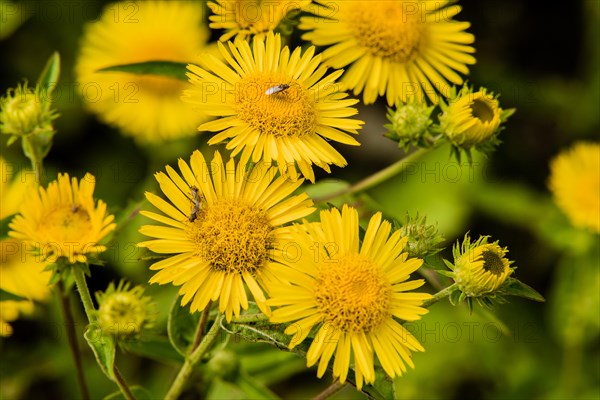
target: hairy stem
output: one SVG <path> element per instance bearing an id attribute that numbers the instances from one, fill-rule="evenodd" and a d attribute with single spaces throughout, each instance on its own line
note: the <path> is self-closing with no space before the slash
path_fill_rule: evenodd
<path id="1" fill-rule="evenodd" d="M 65 323 L 65 327 L 69 346 L 75 366 L 76 376 L 82 399 L 89 400 L 90 398 L 84 373 L 79 346 L 78 344 L 74 321 L 69 299 L 69 294 L 65 292 L 64 284 L 60 280 L 57 284 L 57 293 L 58 291 L 59 302 Z"/>
<path id="2" fill-rule="evenodd" d="M 433 295 L 433 297 L 423 302 L 422 307 L 428 307 L 433 304 L 444 298 L 448 297 L 454 288 L 455 284 L 452 284 Z"/>
<path id="3" fill-rule="evenodd" d="M 344 388 L 345 384 L 340 383 L 339 380 L 336 380 L 328 387 L 312 399 L 315 400 L 325 400 L 327 399 L 339 391 Z"/>
<path id="4" fill-rule="evenodd" d="M 83 304 L 86 315 L 90 324 L 95 324 L 97 321 L 96 311 L 90 294 L 84 274 L 83 269 L 79 266 L 75 265 L 73 269 L 73 273 L 78 291 Z"/>
<path id="5" fill-rule="evenodd" d="M 326 202 L 339 197 L 359 193 L 365 191 L 378 185 L 407 169 L 412 163 L 434 148 L 435 147 L 429 148 L 421 148 L 411 153 L 385 168 L 344 189 L 338 191 L 324 196 L 315 198 L 313 202 L 318 203 Z"/>
<path id="6" fill-rule="evenodd" d="M 210 330 L 202 339 L 197 348 L 192 350 L 186 358 L 184 363 L 166 395 L 164 400 L 177 400 L 182 392 L 193 371 L 194 366 L 199 362 L 202 357 L 211 347 L 217 339 L 223 315 L 219 315 L 214 322 Z"/>
<path id="7" fill-rule="evenodd" d="M 136 400 L 135 396 L 133 394 L 129 388 L 123 377 L 117 367 L 114 364 L 113 371 L 116 382 L 124 397 L 128 400 Z"/>
<path id="8" fill-rule="evenodd" d="M 191 351 L 195 350 L 201 342 L 203 337 L 203 333 L 207 322 L 211 306 L 213 302 L 209 301 L 202 314 L 201 318 L 199 322 L 195 336 L 191 349 Z"/>

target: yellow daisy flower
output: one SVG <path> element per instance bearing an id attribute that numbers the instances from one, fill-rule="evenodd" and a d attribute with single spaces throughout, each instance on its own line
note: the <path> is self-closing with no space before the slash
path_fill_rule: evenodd
<path id="1" fill-rule="evenodd" d="M 47 264 L 41 261 L 40 257 L 28 251 L 26 243 L 10 238 L 0 240 L 0 289 L 30 300 L 27 301 L 16 301 L 12 300 L 0 302 L 0 336 L 9 336 L 12 332 L 12 328 L 9 323 L 18 318 L 20 313 L 29 314 L 33 311 L 33 300 L 40 301 L 46 300 L 51 292 L 48 283 L 52 273 L 43 270 Z M 0 157 L 1 178 L 0 183 L 0 220 L 8 217 L 18 212 L 19 207 L 23 201 L 32 191 L 36 190 L 35 174 L 32 170 L 28 172 L 18 168 L 18 164 L 7 162 Z"/>
<path id="2" fill-rule="evenodd" d="M 24 241 L 38 250 L 44 259 L 50 258 L 54 261 L 60 257 L 66 257 L 70 263 L 81 262 L 87 262 L 87 255 L 96 255 L 107 248 L 98 244 L 107 234 L 115 228 L 114 215 L 107 215 L 107 208 L 105 203 L 100 200 L 96 204 L 93 197 L 95 185 L 95 179 L 89 172 L 79 183 L 76 178 L 70 179 L 68 174 L 59 174 L 58 179 L 50 183 L 47 189 L 41 187 L 28 195 L 21 205 L 20 212 L 9 225 L 10 229 L 9 236 Z"/>
<path id="3" fill-rule="evenodd" d="M 305 193 L 287 198 L 302 184 L 303 180 L 293 182 L 282 177 L 275 178 L 276 168 L 258 164 L 249 170 L 248 165 L 240 163 L 236 166 L 232 158 L 225 164 L 217 151 L 211 163 L 207 163 L 199 151 L 194 151 L 188 164 L 180 159 L 178 163 L 181 175 L 167 165 L 167 174 L 161 172 L 156 174 L 156 178 L 170 203 L 151 193 L 146 193 L 147 199 L 165 215 L 147 211 L 141 213 L 162 224 L 142 226 L 140 233 L 157 239 L 137 244 L 157 253 L 174 255 L 151 265 L 151 270 L 159 270 L 149 282 L 162 284 L 171 283 L 182 288 L 178 291 L 182 296 L 182 307 L 191 302 L 191 312 L 204 309 L 210 301 L 219 300 L 219 308 L 230 321 L 233 313 L 238 317 L 241 309 L 247 309 L 249 305 L 244 282 L 262 311 L 268 313 L 262 282 L 271 276 L 273 268 L 270 251 L 285 234 L 287 229 L 281 226 L 313 212 L 312 202 Z"/>
<path id="4" fill-rule="evenodd" d="M 209 145 L 228 141 L 227 146 L 234 156 L 241 152 L 242 164 L 248 161 L 269 163 L 276 161 L 282 174 L 295 177 L 296 165 L 307 179 L 314 182 L 313 163 L 330 173 L 329 165 L 346 166 L 346 161 L 326 140 L 331 140 L 351 145 L 360 144 L 349 134 L 356 134 L 362 125 L 362 121 L 346 118 L 358 112 L 350 106 L 356 104 L 357 100 L 347 98 L 347 94 L 340 91 L 340 85 L 335 82 L 343 71 L 337 71 L 325 77 L 327 67 L 320 64 L 321 56 L 314 56 L 315 48 L 311 47 L 302 54 L 298 47 L 291 54 L 288 47 L 281 48 L 281 36 L 269 33 L 264 40 L 255 38 L 252 45 L 245 41 L 228 42 L 228 48 L 219 42 L 219 46 L 227 65 L 212 56 L 205 57 L 200 67 L 189 65 L 189 77 L 195 89 L 185 91 L 184 100 L 202 107 L 205 113 L 222 118 L 200 125 L 198 129 L 220 133 L 208 140 Z"/>
<path id="5" fill-rule="evenodd" d="M 0 196 L 1 200 L 0 215 L 0 220 L 17 213 L 22 202 L 30 192 L 36 189 L 36 176 L 34 170 L 23 170 L 17 163 L 9 162 L 0 157 Z"/>
<path id="6" fill-rule="evenodd" d="M 0 336 L 4 337 L 11 336 L 13 332 L 13 329 L 10 323 L 18 318 L 20 314 L 31 314 L 33 311 L 33 303 L 29 301 L 16 301 L 11 300 L 7 301 L 0 301 Z"/>
<path id="7" fill-rule="evenodd" d="M 40 256 L 27 251 L 27 243 L 9 238 L 0 241 L 0 289 L 27 299 L 22 301 L 18 300 L 0 301 L 0 336 L 8 336 L 12 334 L 12 328 L 9 323 L 18 318 L 19 314 L 32 314 L 34 306 L 32 300 L 41 301 L 47 300 L 50 294 L 50 288 L 48 284 L 51 277 L 51 271 L 43 271 L 47 264 L 41 260 Z"/>
<path id="8" fill-rule="evenodd" d="M 580 142 L 575 144 L 570 148 L 562 152 L 551 161 L 550 168 L 549 186 L 556 203 L 568 217 L 573 225 L 589 229 L 600 234 L 600 143 Z"/>
<path id="9" fill-rule="evenodd" d="M 466 22 L 458 22 L 451 20 L 462 8 L 446 0 L 436 2 L 424 1 L 321 1 L 309 9 L 315 15 L 301 18 L 300 29 L 311 30 L 301 37 L 319 46 L 331 46 L 323 52 L 323 59 L 331 66 L 338 69 L 351 65 L 341 80 L 357 95 L 362 92 L 365 104 L 374 103 L 378 96 L 386 96 L 388 105 L 395 105 L 413 98 L 422 101 L 425 93 L 433 103 L 437 103 L 437 92 L 447 96 L 450 88 L 449 83 L 460 84 L 464 81 L 459 74 L 468 74 L 468 64 L 474 64 L 473 49 L 474 36 L 464 31 L 471 25 Z"/>
<path id="10" fill-rule="evenodd" d="M 31 300 L 42 301 L 48 298 L 50 291 L 48 284 L 51 277 L 51 271 L 43 271 L 47 264 L 43 261 L 40 255 L 33 253 L 27 243 L 10 238 L 0 240 L 0 257 L 2 261 L 0 269 L 1 278 L 0 283 L 0 288 L 15 295 L 26 298 Z"/>
<path id="11" fill-rule="evenodd" d="M 378 213 L 371 218 L 361 246 L 359 242 L 359 219 L 357 210 L 345 205 L 340 213 L 337 209 L 321 212 L 321 222 L 301 225 L 293 232 L 287 250 L 277 253 L 283 266 L 276 268 L 277 276 L 292 283 L 268 285 L 272 297 L 267 303 L 280 307 L 272 312 L 271 321 L 275 323 L 294 322 L 284 332 L 293 336 L 289 346 L 293 348 L 303 341 L 316 326 L 315 335 L 307 354 L 307 366 L 318 364 L 317 376 L 322 377 L 334 353 L 333 376 L 343 383 L 346 379 L 350 365 L 354 366 L 359 391 L 364 383 L 374 383 L 374 353 L 388 376 L 394 377 L 405 372 L 407 364 L 414 368 L 410 351 L 425 351 L 415 337 L 402 326 L 399 320 L 416 321 L 429 310 L 419 306 L 431 295 L 424 293 L 403 293 L 423 286 L 424 280 L 407 281 L 410 275 L 422 265 L 423 260 L 415 258 L 408 259 L 408 254 L 402 252 L 408 240 L 397 231 L 390 235 L 391 225 Z"/>
<path id="12" fill-rule="evenodd" d="M 311 0 L 275 0 L 271 1 L 249 0 L 216 0 L 213 2 L 209 2 L 208 6 L 214 14 L 209 17 L 211 22 L 209 26 L 213 29 L 225 29 L 226 33 L 221 36 L 219 40 L 226 41 L 237 35 L 239 38 L 244 39 L 252 35 L 260 37 L 269 32 L 273 32 L 290 11 L 299 10 L 309 5 Z"/>
<path id="13" fill-rule="evenodd" d="M 181 1 L 152 1 L 134 2 L 124 1 L 107 6 L 99 19 L 86 26 L 76 67 L 79 89 L 90 110 L 97 114 L 104 122 L 117 127 L 124 133 L 142 142 L 157 142 L 196 134 L 195 128 L 203 119 L 199 113 L 181 102 L 182 91 L 190 86 L 188 82 L 172 77 L 120 72 L 99 72 L 100 69 L 112 66 L 153 61 L 165 61 L 185 63 L 198 62 L 209 38 L 209 29 L 203 25 L 203 11 L 201 2 Z"/>

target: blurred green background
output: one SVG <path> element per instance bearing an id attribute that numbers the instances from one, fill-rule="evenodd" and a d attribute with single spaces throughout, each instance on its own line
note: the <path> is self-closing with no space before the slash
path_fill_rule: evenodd
<path id="1" fill-rule="evenodd" d="M 600 2 L 592 0 L 564 2 L 473 0 L 458 2 L 464 7 L 456 19 L 473 23 L 469 31 L 476 35 L 477 64 L 472 67 L 469 82 L 500 94 L 502 108 L 518 108 L 501 135 L 502 145 L 489 158 L 477 157 L 471 166 L 454 162 L 448 148 L 437 149 L 400 176 L 377 187 L 356 201 L 367 211 L 381 210 L 388 216 L 402 218 L 406 212 L 423 214 L 445 234 L 447 248 L 439 256 L 451 258 L 450 246 L 468 230 L 474 238 L 484 233 L 508 248 L 517 268 L 516 277 L 545 295 L 547 303 L 535 303 L 517 298 L 493 311 L 498 320 L 478 311 L 471 316 L 466 308 L 437 303 L 421 321 L 410 326 L 427 351 L 414 356 L 416 368 L 395 382 L 400 399 L 600 399 L 600 237 L 573 228 L 552 202 L 547 187 L 549 159 L 577 140 L 600 140 Z M 141 147 L 86 112 L 74 88 L 73 68 L 84 21 L 96 19 L 105 2 L 47 1 L 16 3 L 17 9 L 29 8 L 30 14 L 12 33 L 5 21 L 16 5 L 1 1 L 0 92 L 4 93 L 24 78 L 33 83 L 53 50 L 59 51 L 62 59 L 61 89 L 54 105 L 61 115 L 55 125 L 58 133 L 46 163 L 50 176 L 64 170 L 80 178 L 87 170 L 97 177 L 96 197 L 104 199 L 114 213 L 141 202 L 145 190 L 156 190 L 152 174 L 179 157 L 187 158 L 195 148 L 206 148 L 207 135 L 163 145 Z M 56 301 L 39 305 L 34 315 L 14 321 L 14 336 L 0 339 L 0 395 L 2 399 L 77 398 L 76 384 Z M 247 380 L 267 384 L 274 393 L 286 399 L 309 398 L 330 384 L 330 378 L 316 379 L 314 370 L 305 370 L 303 360 L 260 344 L 236 343 Z M 396 161 L 402 153 L 384 136 L 385 103 L 359 107 L 359 117 L 366 121 L 359 148 L 337 147 L 348 160 L 349 166 L 318 177 L 356 181 Z M 92 267 L 91 291 L 104 290 L 111 280 L 124 276 L 136 283 L 145 283 L 151 275 L 135 244 L 140 239 L 136 229 L 144 222 L 139 216 L 120 229 L 105 255 L 106 267 Z M 119 354 L 116 359 L 128 381 L 163 394 L 177 371 L 169 354 L 150 357 Z M 103 397 L 116 389 L 99 371 L 88 348 L 81 342 L 91 392 Z M 165 318 L 177 289 L 153 286 L 148 289 L 161 310 L 154 336 L 164 334 Z M 233 384 L 214 379 L 207 395 L 212 398 L 248 398 L 248 392 Z M 27 167 L 18 144 L 6 147 L 6 137 L 1 138 L 2 157 Z M 74 301 L 78 333 L 86 328 L 80 304 Z M 346 388 L 334 398 L 364 398 L 352 388 Z M 439 266 L 440 259 L 429 261 Z"/>

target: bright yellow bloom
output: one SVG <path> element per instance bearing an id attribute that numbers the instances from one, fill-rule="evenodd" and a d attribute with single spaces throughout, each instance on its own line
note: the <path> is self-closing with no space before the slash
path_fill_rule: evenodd
<path id="1" fill-rule="evenodd" d="M 87 262 L 87 255 L 96 255 L 107 248 L 98 244 L 107 234 L 115 228 L 114 215 L 107 215 L 107 208 L 105 203 L 100 200 L 96 204 L 93 197 L 95 185 L 95 178 L 90 174 L 86 174 L 79 183 L 76 178 L 70 179 L 68 174 L 59 174 L 58 179 L 50 183 L 47 189 L 41 188 L 28 194 L 20 209 L 20 214 L 15 217 L 10 224 L 10 236 L 23 241 L 37 249 L 44 259 L 49 258 L 53 261 L 60 257 L 66 257 L 70 263 L 81 262 Z"/>
<path id="2" fill-rule="evenodd" d="M 270 1 L 250 0 L 216 0 L 213 2 L 209 2 L 208 6 L 214 14 L 209 17 L 211 22 L 209 26 L 213 29 L 225 29 L 227 32 L 220 37 L 220 41 L 226 41 L 237 35 L 238 38 L 244 39 L 252 35 L 260 37 L 269 32 L 273 32 L 290 11 L 298 10 L 307 6 L 312 2 L 309 0 L 274 0 Z"/>
<path id="3" fill-rule="evenodd" d="M 460 84 L 464 81 L 459 74 L 469 74 L 467 65 L 476 63 L 472 55 L 474 36 L 464 31 L 471 25 L 466 22 L 456 22 L 451 19 L 462 10 L 459 5 L 449 5 L 450 0 L 432 1 L 354 1 L 348 0 L 320 2 L 308 9 L 315 15 L 303 17 L 299 28 L 311 31 L 304 34 L 302 38 L 320 46 L 329 46 L 323 53 L 323 59 L 334 68 L 342 68 L 351 65 L 341 80 L 357 95 L 362 92 L 365 104 L 374 103 L 378 96 L 386 96 L 388 105 L 397 105 L 410 99 L 424 100 L 424 93 L 433 103 L 437 103 L 437 92 L 448 97 L 449 83 Z"/>
<path id="4" fill-rule="evenodd" d="M 309 47 L 302 56 L 300 47 L 291 52 L 288 47 L 281 48 L 281 36 L 269 33 L 264 40 L 254 39 L 252 47 L 245 41 L 228 42 L 228 47 L 218 43 L 227 65 L 212 56 L 205 57 L 200 67 L 190 65 L 188 75 L 195 88 L 185 92 L 184 100 L 200 106 L 204 112 L 221 118 L 201 125 L 198 129 L 220 133 L 209 139 L 208 144 L 227 142 L 227 149 L 232 150 L 232 157 L 241 152 L 241 163 L 263 161 L 268 164 L 275 161 L 283 175 L 290 175 L 295 178 L 297 165 L 303 175 L 314 183 L 313 163 L 330 173 L 330 164 L 345 166 L 347 161 L 329 144 L 328 140 L 354 145 L 359 143 L 349 134 L 356 134 L 362 125 L 362 121 L 346 118 L 358 112 L 350 106 L 356 104 L 357 100 L 347 98 L 347 94 L 340 91 L 340 85 L 335 82 L 343 71 L 338 71 L 324 77 L 328 67 L 321 64 L 321 56 L 315 56 L 315 47 Z"/>
<path id="5" fill-rule="evenodd" d="M 42 301 L 47 299 L 50 291 L 48 285 L 51 273 L 43 271 L 46 265 L 38 256 L 27 251 L 27 245 L 23 242 L 8 238 L 0 241 L 0 289 L 28 299 L 27 301 L 0 301 L 0 336 L 8 336 L 13 332 L 9 322 L 18 318 L 19 313 L 30 314 L 33 310 L 33 304 L 31 300 Z M 1 178 L 0 183 L 0 220 L 18 212 L 19 206 L 31 192 L 36 190 L 35 175 L 33 171 L 26 172 L 14 163 L 9 163 L 0 157 Z"/>
<path id="6" fill-rule="evenodd" d="M 30 251 L 32 249 L 24 242 L 9 238 L 0 241 L 0 257 L 3 265 L 0 267 L 1 275 L 0 288 L 15 295 L 32 300 L 41 301 L 47 299 L 50 293 L 50 289 L 47 285 L 52 274 L 48 271 L 43 271 L 47 264 L 42 260 L 41 256 Z"/>
<path id="7" fill-rule="evenodd" d="M 7 301 L 0 301 L 0 336 L 4 337 L 11 336 L 13 332 L 13 329 L 10 323 L 18 318 L 20 313 L 27 314 L 31 314 L 33 311 L 33 303 L 29 301 L 16 301 L 11 300 Z"/>
<path id="8" fill-rule="evenodd" d="M 333 376 L 343 383 L 346 379 L 350 365 L 354 365 L 357 386 L 360 390 L 364 382 L 371 383 L 375 381 L 374 352 L 388 376 L 395 377 L 406 371 L 406 364 L 413 366 L 410 351 L 425 351 L 416 338 L 397 321 L 415 321 L 428 311 L 420 305 L 431 295 L 424 293 L 404 293 L 423 286 L 423 279 L 408 281 L 410 275 L 422 265 L 423 260 L 415 258 L 408 259 L 408 254 L 403 251 L 408 240 L 397 231 L 390 235 L 391 225 L 378 213 L 371 218 L 361 246 L 359 242 L 359 220 L 357 210 L 345 205 L 341 213 L 336 209 L 321 212 L 321 223 L 298 225 L 279 255 L 279 261 L 286 266 L 276 268 L 276 275 L 291 284 L 269 284 L 271 297 L 268 304 L 280 307 L 272 312 L 271 321 L 275 323 L 295 322 L 284 331 L 293 336 L 289 346 L 293 348 L 304 340 L 316 325 L 318 329 L 307 353 L 307 366 L 318 364 L 317 376 L 322 377 L 334 353 Z"/>
<path id="9" fill-rule="evenodd" d="M 98 72 L 99 68 L 152 61 L 165 61 L 183 63 L 195 63 L 200 59 L 209 38 L 209 30 L 203 23 L 203 11 L 201 2 L 181 1 L 152 1 L 134 2 L 124 1 L 107 6 L 99 20 L 91 23 L 86 27 L 76 67 L 76 73 L 80 91 L 89 108 L 105 122 L 116 127 L 141 142 L 157 142 L 196 134 L 195 128 L 203 119 L 201 115 L 181 101 L 182 91 L 190 86 L 188 82 L 172 77 L 120 72 Z"/>
<path id="10" fill-rule="evenodd" d="M 551 161 L 550 166 L 551 173 L 549 179 L 549 186 L 556 203 L 569 218 L 573 225 L 589 229 L 600 234 L 600 143 L 580 142 L 575 144 L 569 149 L 562 152 Z"/>
<path id="11" fill-rule="evenodd" d="M 169 202 L 151 193 L 146 193 L 147 199 L 165 215 L 147 211 L 141 213 L 162 224 L 141 226 L 140 233 L 157 239 L 138 244 L 156 253 L 174 255 L 152 265 L 151 270 L 160 270 L 151 278 L 150 283 L 166 284 L 171 282 L 180 288 L 183 306 L 191 302 L 191 312 L 204 309 L 210 301 L 219 300 L 219 308 L 230 321 L 233 314 L 240 315 L 240 309 L 248 309 L 247 287 L 263 312 L 269 313 L 262 282 L 272 275 L 271 249 L 281 240 L 287 230 L 281 226 L 313 212 L 312 202 L 305 193 L 287 197 L 302 185 L 303 179 L 292 182 L 282 177 L 275 178 L 277 169 L 259 163 L 252 168 L 242 163 L 236 164 L 232 158 L 225 164 L 217 151 L 211 163 L 207 163 L 199 151 L 194 151 L 189 164 L 179 159 L 180 174 L 167 165 L 167 174 L 161 172 L 156 174 L 156 178 Z"/>
<path id="12" fill-rule="evenodd" d="M 30 314 L 33 310 L 33 304 L 32 300 L 43 301 L 47 299 L 50 293 L 48 283 L 52 273 L 44 270 L 47 264 L 41 260 L 40 256 L 27 251 L 27 246 L 24 242 L 9 238 L 0 241 L 0 289 L 27 299 L 27 301 L 19 301 L 13 300 L 0 302 L 0 336 L 7 336 L 12 333 L 12 329 L 8 323 L 16 319 L 20 312 Z"/>
<path id="13" fill-rule="evenodd" d="M 442 131 L 453 145 L 465 149 L 481 144 L 493 137 L 499 130 L 500 125 L 502 121 L 502 110 L 496 97 L 489 93 L 483 88 L 474 93 L 466 86 L 456 97 L 450 100 L 449 105 L 443 107 L 443 112 L 439 119 Z"/>
<path id="14" fill-rule="evenodd" d="M 22 202 L 30 192 L 36 190 L 36 181 L 35 172 L 31 170 L 25 170 L 16 163 L 7 162 L 0 156 L 0 197 L 1 201 L 0 210 L 0 220 L 18 212 L 20 206 Z"/>

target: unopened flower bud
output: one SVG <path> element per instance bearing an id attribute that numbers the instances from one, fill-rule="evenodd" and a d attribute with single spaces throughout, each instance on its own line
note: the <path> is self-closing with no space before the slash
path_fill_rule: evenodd
<path id="1" fill-rule="evenodd" d="M 141 286 L 137 286 L 130 290 L 129 283 L 124 283 L 122 280 L 116 288 L 112 282 L 106 291 L 95 294 L 100 305 L 98 312 L 98 321 L 103 332 L 114 336 L 119 339 L 126 339 L 134 337 L 140 334 L 142 330 L 152 327 L 154 323 L 154 314 L 150 297 L 143 296 L 144 288 Z"/>

